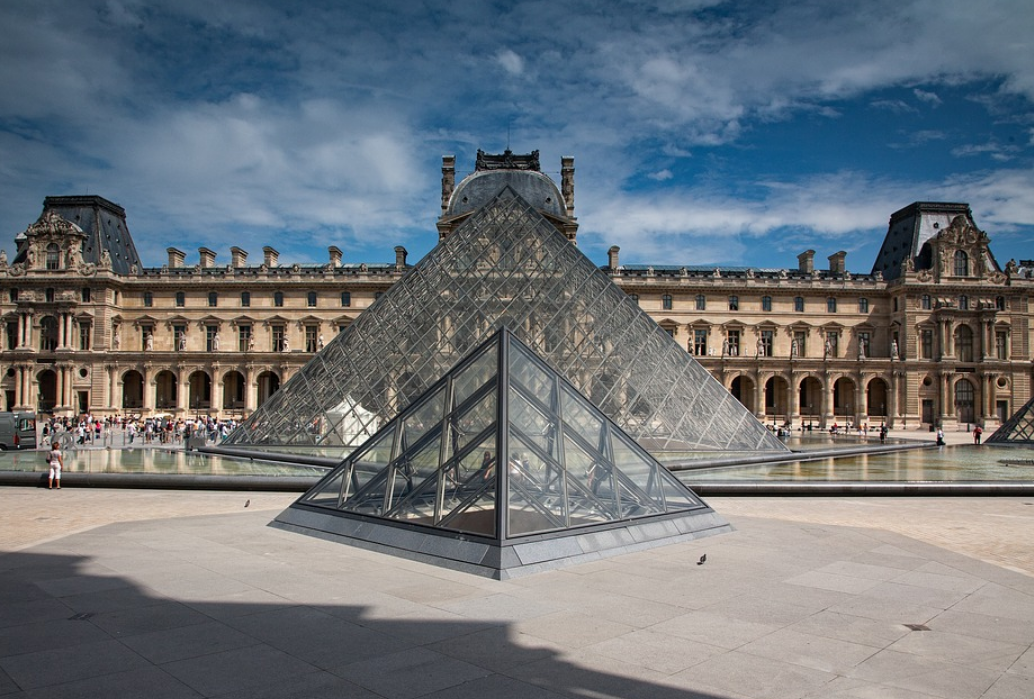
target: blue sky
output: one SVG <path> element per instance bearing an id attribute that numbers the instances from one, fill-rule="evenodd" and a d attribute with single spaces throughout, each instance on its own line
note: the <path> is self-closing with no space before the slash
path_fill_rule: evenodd
<path id="1" fill-rule="evenodd" d="M 892 212 L 917 200 L 969 202 L 999 261 L 1034 258 L 1034 7 L 1029 0 L 872 0 L 863 3 L 659 0 L 653 2 L 432 0 L 313 1 L 289 5 L 273 0 L 3 0 L 0 8 L 0 245 L 13 251 L 13 237 L 38 217 L 44 195 L 96 193 L 123 205 L 145 265 L 163 265 L 170 244 L 187 251 L 190 264 L 203 244 L 217 251 L 217 263 L 229 263 L 229 246 L 238 244 L 259 261 L 263 244 L 279 249 L 282 262 L 325 262 L 328 244 L 342 248 L 347 262 L 392 262 L 394 245 L 406 245 L 413 262 L 435 246 L 442 154 L 456 154 L 458 175 L 471 171 L 477 148 L 491 152 L 540 150 L 543 169 L 559 179 L 560 157 L 575 156 L 579 245 L 600 264 L 609 245 L 620 244 L 624 263 L 787 267 L 806 249 L 816 249 L 818 260 L 845 249 L 851 271 L 869 271 Z"/>

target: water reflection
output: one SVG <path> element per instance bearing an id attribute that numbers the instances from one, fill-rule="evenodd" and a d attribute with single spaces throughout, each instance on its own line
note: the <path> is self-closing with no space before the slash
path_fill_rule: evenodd
<path id="1" fill-rule="evenodd" d="M 64 472 L 69 473 L 135 473 L 180 475 L 243 476 L 323 476 L 327 471 L 315 467 L 259 461 L 180 450 L 142 448 L 138 449 L 98 449 L 68 450 L 64 452 Z M 5 452 L 0 455 L 0 470 L 32 472 L 46 472 L 50 466 L 45 461 L 46 451 L 28 451 L 24 452 Z"/>
<path id="2" fill-rule="evenodd" d="M 760 464 L 676 472 L 677 477 L 689 484 L 698 481 L 871 481 L 909 482 L 914 481 L 952 482 L 957 481 L 1034 481 L 1034 448 L 965 445 L 927 448 L 880 454 L 871 454 L 772 464 Z"/>

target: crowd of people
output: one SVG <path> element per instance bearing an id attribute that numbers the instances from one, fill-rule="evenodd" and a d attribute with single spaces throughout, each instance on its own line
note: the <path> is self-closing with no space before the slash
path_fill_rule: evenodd
<path id="1" fill-rule="evenodd" d="M 203 438 L 206 443 L 216 443 L 224 440 L 238 424 L 234 419 L 220 420 L 207 416 L 198 416 L 194 418 L 174 418 L 170 416 L 147 417 L 135 416 L 108 416 L 103 418 L 87 414 L 77 418 L 65 417 L 53 417 L 42 423 L 42 444 L 49 444 L 56 439 L 69 446 L 126 446 L 139 444 L 144 445 L 187 445 L 192 438 Z"/>

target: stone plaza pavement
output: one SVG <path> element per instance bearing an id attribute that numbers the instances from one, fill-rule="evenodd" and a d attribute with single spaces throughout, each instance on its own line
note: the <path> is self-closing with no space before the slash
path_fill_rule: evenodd
<path id="1" fill-rule="evenodd" d="M 1034 498 L 899 499 L 713 498 L 709 502 L 737 528 L 728 534 L 505 582 L 488 580 L 274 529 L 265 525 L 296 495 L 165 491 L 79 490 L 66 486 L 61 492 L 30 488 L 0 489 L 0 697 L 52 698 L 91 697 L 231 697 L 636 698 L 834 697 L 872 699 L 1034 697 L 1034 536 Z"/>

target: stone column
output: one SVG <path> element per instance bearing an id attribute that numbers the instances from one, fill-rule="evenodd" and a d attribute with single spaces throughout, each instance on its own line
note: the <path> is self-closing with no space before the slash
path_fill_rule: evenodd
<path id="1" fill-rule="evenodd" d="M 792 425 L 799 421 L 801 417 L 800 402 L 800 389 L 798 385 L 800 378 L 796 372 L 791 372 L 789 384 L 789 398 L 788 403 L 790 415 L 789 420 Z"/>
<path id="2" fill-rule="evenodd" d="M 143 406 L 142 410 L 145 412 L 153 412 L 156 398 L 156 387 L 154 383 L 154 373 L 151 367 L 147 366 L 143 368 Z"/>
<path id="3" fill-rule="evenodd" d="M 119 402 L 116 402 L 117 390 L 117 367 L 108 365 L 106 369 L 108 373 L 109 386 L 108 393 L 108 407 L 117 411 L 119 407 Z"/>
<path id="4" fill-rule="evenodd" d="M 249 414 L 257 409 L 257 375 L 253 367 L 248 366 L 245 370 L 245 410 Z"/>
<path id="5" fill-rule="evenodd" d="M 220 367 L 217 365 L 212 367 L 211 371 L 212 379 L 212 390 L 211 409 L 221 414 L 223 407 L 224 387 L 221 375 Z"/>
<path id="6" fill-rule="evenodd" d="M 833 389 L 833 382 L 828 374 L 824 378 L 823 385 L 821 391 L 821 408 L 823 424 L 824 429 L 830 427 L 835 418 L 834 412 Z"/>

